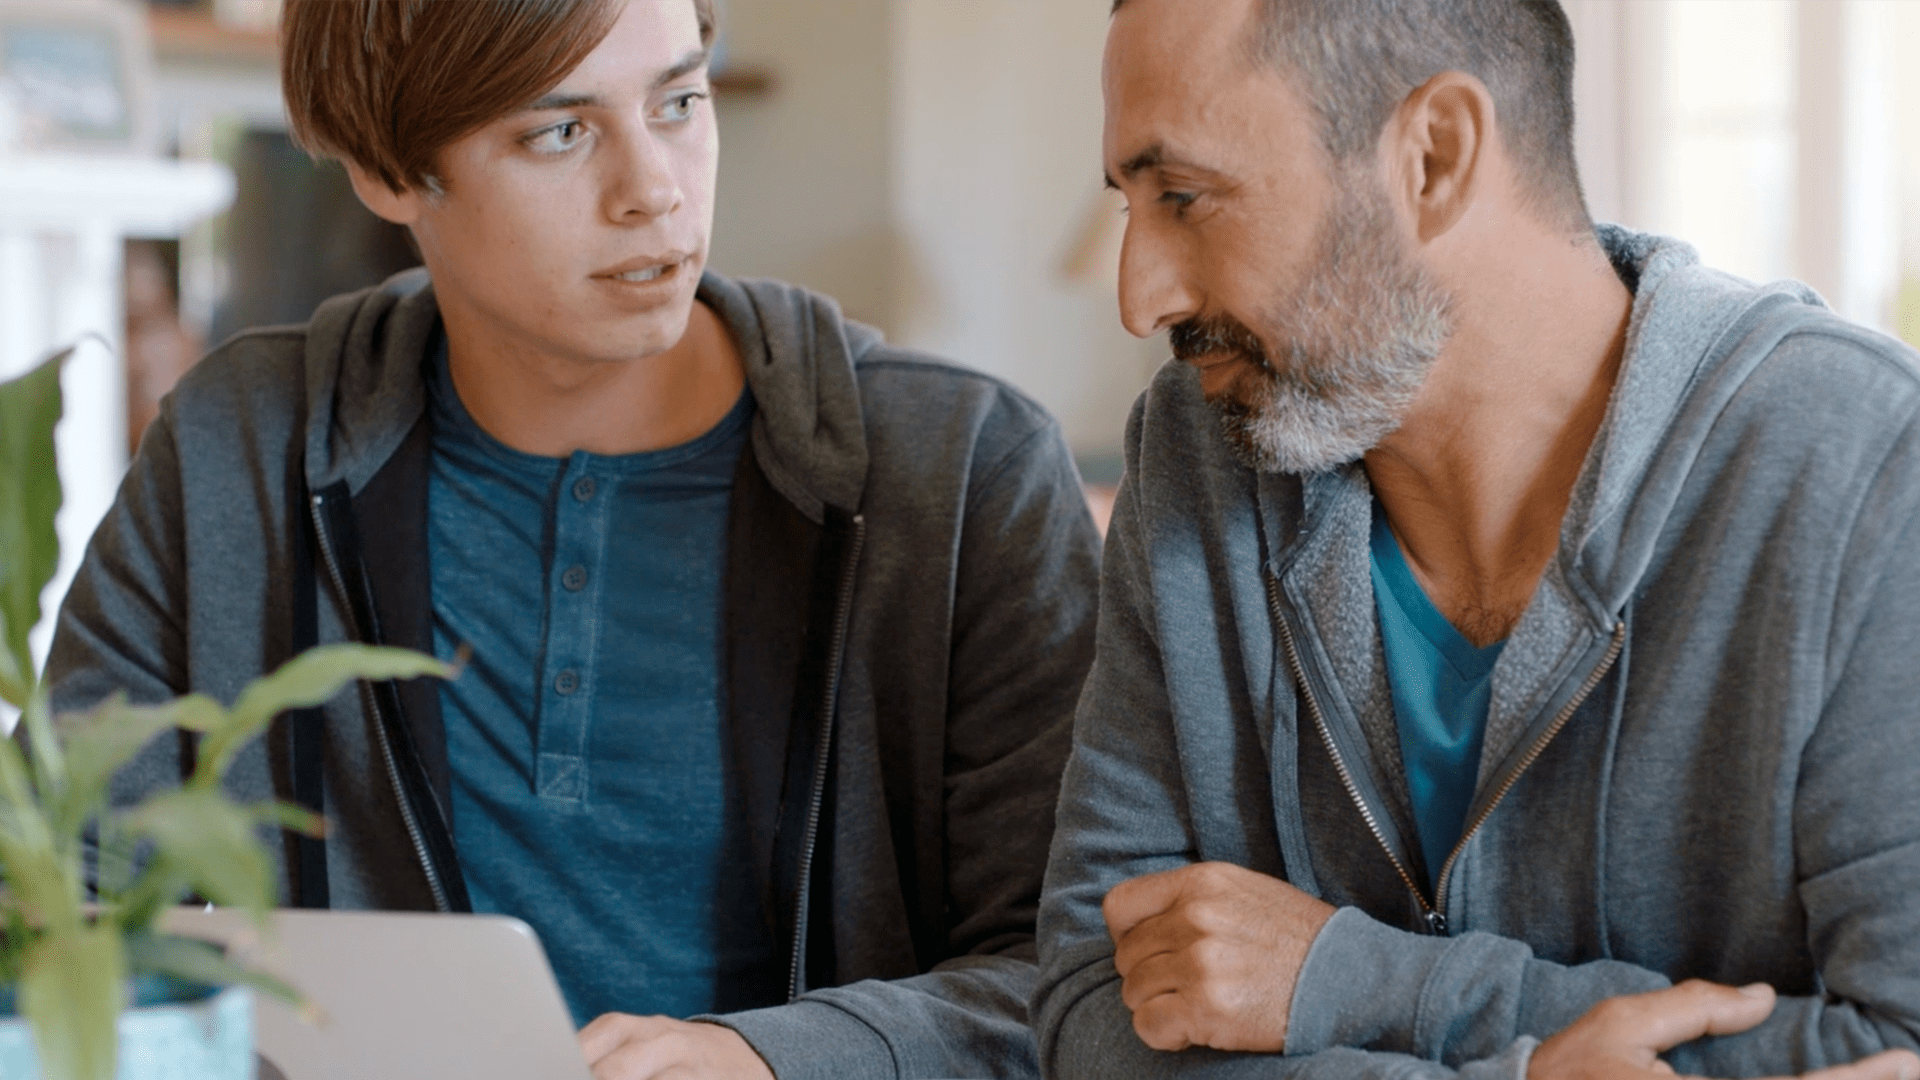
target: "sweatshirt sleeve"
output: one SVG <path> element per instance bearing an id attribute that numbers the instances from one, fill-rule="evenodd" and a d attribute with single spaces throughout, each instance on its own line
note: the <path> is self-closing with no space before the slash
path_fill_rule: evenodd
<path id="1" fill-rule="evenodd" d="M 864 982 L 809 992 L 790 1005 L 715 1018 L 743 1034 L 783 1080 L 892 1080 L 897 1077 L 1035 1076 L 1036 1066 L 1026 1007 L 1035 979 L 1033 935 L 1060 776 L 1070 742 L 1072 715 L 1092 653 L 1100 543 L 1071 456 L 1056 424 L 1047 419 L 995 460 L 980 461 L 964 515 L 956 576 L 944 766 L 948 960 L 913 978 Z"/>
<path id="2" fill-rule="evenodd" d="M 134 703 L 160 703 L 190 690 L 185 629 L 187 605 L 178 450 L 173 436 L 171 411 L 166 407 L 150 426 L 113 504 L 94 533 L 58 616 L 44 677 L 55 713 L 62 714 L 87 709 L 114 692 L 125 692 Z M 128 805 L 160 787 L 175 785 L 181 777 L 180 742 L 173 732 L 158 736 L 114 776 L 112 794 L 114 805 Z"/>
<path id="3" fill-rule="evenodd" d="M 1920 427 L 1910 424 L 1866 494 L 1844 555 L 1828 650 L 1827 694 L 1816 725 L 1800 754 L 1798 788 L 1793 797 L 1794 861 L 1807 936 L 1805 944 L 1818 976 L 1819 995 L 1782 998 L 1768 1021 L 1748 1033 L 1689 1045 L 1669 1056 L 1677 1071 L 1724 1075 L 1794 1072 L 1850 1062 L 1890 1047 L 1920 1050 L 1920 856 L 1920 655 Z"/>
<path id="4" fill-rule="evenodd" d="M 185 575 L 179 540 L 182 533 L 177 451 L 172 434 L 170 412 L 164 411 L 151 425 L 114 502 L 93 535 L 59 614 L 45 674 L 58 713 L 87 708 L 114 691 L 125 690 L 135 702 L 160 702 L 186 692 Z"/>

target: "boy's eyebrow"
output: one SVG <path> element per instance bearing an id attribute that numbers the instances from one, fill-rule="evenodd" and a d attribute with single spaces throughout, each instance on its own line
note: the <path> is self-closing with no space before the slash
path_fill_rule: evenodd
<path id="1" fill-rule="evenodd" d="M 708 46 L 688 52 L 675 64 L 662 73 L 654 82 L 653 89 L 658 89 L 700 68 L 709 62 L 712 47 Z"/>
<path id="2" fill-rule="evenodd" d="M 602 98 L 589 94 L 550 93 L 525 106 L 522 111 L 539 111 L 597 107 L 603 104 Z M 651 89 L 657 90 L 697 70 L 709 62 L 711 49 L 704 47 L 690 52 L 654 79 Z"/>

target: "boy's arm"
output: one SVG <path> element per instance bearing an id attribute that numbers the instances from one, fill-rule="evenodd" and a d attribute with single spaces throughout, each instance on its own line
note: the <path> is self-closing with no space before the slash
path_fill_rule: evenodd
<path id="1" fill-rule="evenodd" d="M 996 462 L 983 463 L 965 512 L 956 577 L 944 770 L 948 960 L 921 976 L 885 982 L 871 981 L 810 992 L 793 1004 L 720 1018 L 755 1046 L 782 1080 L 928 1076 L 1035 1076 L 1027 1006 L 1035 980 L 1033 934 L 1060 775 L 1068 751 L 1073 710 L 1092 654 L 1099 542 L 1076 471 L 1057 426 L 1048 421 Z"/>

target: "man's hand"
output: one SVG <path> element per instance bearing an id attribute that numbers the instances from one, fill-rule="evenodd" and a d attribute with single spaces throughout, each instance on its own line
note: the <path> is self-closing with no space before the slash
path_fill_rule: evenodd
<path id="1" fill-rule="evenodd" d="M 753 1048 L 735 1031 L 717 1024 L 684 1022 L 660 1016 L 644 1017 L 610 1013 L 597 1018 L 579 1033 L 579 1041 L 595 1080 L 775 1080 L 771 1069 Z"/>
<path id="2" fill-rule="evenodd" d="M 1149 1047 L 1170 1052 L 1197 1045 L 1223 1050 L 1280 1052 L 1284 1047 L 1288 1015 L 1297 978 L 1312 942 L 1336 909 L 1277 879 L 1229 864 L 1204 863 L 1134 879 L 1114 888 L 1105 899 L 1102 912 L 1116 946 L 1115 965 L 1123 981 L 1123 1000 L 1132 1013 L 1134 1030 Z"/>
<path id="3" fill-rule="evenodd" d="M 1667 1049 L 1709 1035 L 1735 1034 L 1758 1025 L 1773 1011 L 1775 992 L 1763 983 L 1737 989 L 1700 980 L 1690 980 L 1664 990 L 1607 999 L 1569 1027 L 1541 1044 L 1532 1055 L 1527 1080 L 1636 1080 L 1673 1075 L 1673 1070 L 1657 1056 Z M 1802 1080 L 1920 1080 L 1920 1057 L 1902 1049 L 1878 1054 L 1853 1064 L 1806 1073 Z"/>

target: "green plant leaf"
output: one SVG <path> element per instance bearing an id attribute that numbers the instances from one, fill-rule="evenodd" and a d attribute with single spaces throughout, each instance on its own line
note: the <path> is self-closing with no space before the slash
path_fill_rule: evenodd
<path id="1" fill-rule="evenodd" d="M 256 835 L 256 814 L 227 800 L 219 791 L 185 787 L 154 796 L 126 815 L 125 826 L 130 833 L 154 841 L 156 854 L 142 876 L 163 875 L 155 880 L 174 880 L 216 904 L 244 909 L 257 916 L 273 906 L 277 896 L 272 861 Z M 165 903 L 178 902 L 178 895 L 163 897 Z"/>
<path id="2" fill-rule="evenodd" d="M 177 727 L 201 730 L 217 725 L 225 715 L 218 703 L 203 695 L 192 695 L 158 706 L 134 706 L 127 704 L 123 694 L 116 693 L 87 713 L 63 715 L 56 728 L 65 753 L 65 785 L 55 798 L 46 799 L 56 835 L 76 837 L 104 803 L 114 774 L 154 738 Z"/>
<path id="3" fill-rule="evenodd" d="M 448 679 L 454 669 L 432 657 L 408 650 L 352 644 L 335 644 L 309 650 L 246 688 L 222 725 L 208 734 L 194 778 L 195 785 L 211 789 L 225 772 L 237 750 L 284 711 L 322 705 L 354 680 L 408 679 L 431 675 Z"/>
<path id="4" fill-rule="evenodd" d="M 256 803 L 252 808 L 259 823 L 277 827 L 312 837 L 323 837 L 326 831 L 326 821 L 322 816 L 292 803 L 276 802 Z"/>
<path id="5" fill-rule="evenodd" d="M 32 920 L 60 933 L 80 925 L 78 869 L 76 860 L 62 860 L 58 842 L 32 789 L 23 752 L 11 739 L 0 739 L 0 830 L 0 860 L 10 900 L 19 904 Z"/>
<path id="6" fill-rule="evenodd" d="M 165 710 L 174 724 L 179 728 L 202 733 L 218 730 L 227 722 L 227 712 L 215 699 L 203 694 L 191 694 L 154 708 Z"/>
<path id="7" fill-rule="evenodd" d="M 120 936 L 113 927 L 104 924 L 45 934 L 28 953 L 19 987 L 20 1012 L 30 1023 L 44 1076 L 61 1080 L 112 1080 L 116 1072 L 118 1043 L 117 1018 L 125 1004 L 125 962 Z"/>
<path id="8" fill-rule="evenodd" d="M 219 946 L 200 940 L 170 935 L 142 933 L 127 936 L 125 943 L 128 969 L 131 975 L 154 974 L 165 975 L 208 986 L 245 985 L 291 1006 L 301 1007 L 305 1002 L 299 992 L 284 982 L 266 973 L 251 970 L 228 959 Z"/>
<path id="9" fill-rule="evenodd" d="M 4 633 L 0 647 L 9 657 L 4 681 L 10 686 L 31 685 L 33 666 L 27 635 L 41 620 L 40 595 L 58 567 L 59 547 L 54 521 L 63 499 L 55 460 L 54 431 L 62 412 L 60 369 L 71 349 L 50 359 L 29 373 L 0 385 L 0 615 L 4 615 Z M 26 700 L 9 695 L 7 699 L 19 707 Z"/>
<path id="10" fill-rule="evenodd" d="M 21 668 L 19 659 L 11 648 L 0 645 L 0 699 L 18 708 L 24 708 L 31 690 L 31 682 L 25 670 Z M 11 640 L 7 630 L 8 624 L 5 610 L 0 607 L 0 644 Z"/>

